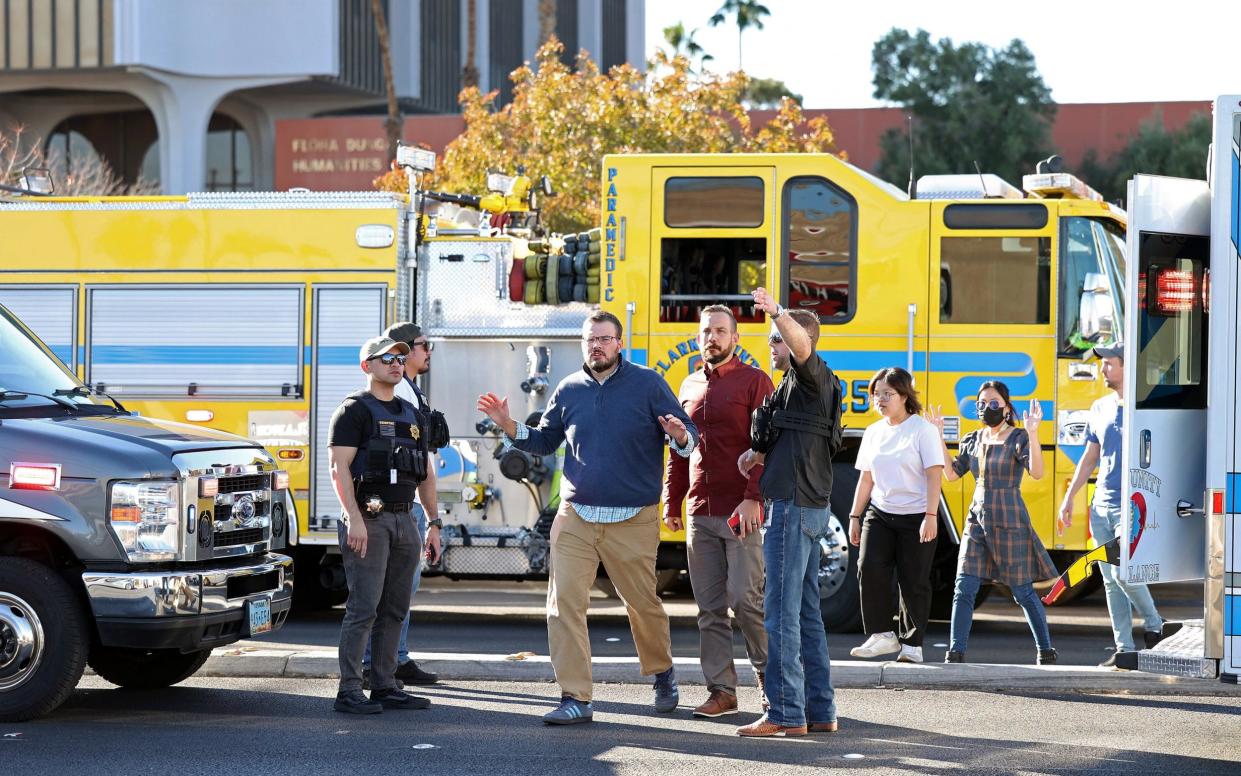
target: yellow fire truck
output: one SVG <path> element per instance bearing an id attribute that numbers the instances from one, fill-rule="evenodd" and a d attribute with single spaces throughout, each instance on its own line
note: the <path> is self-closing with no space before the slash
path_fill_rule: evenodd
<path id="1" fill-rule="evenodd" d="M 602 305 L 626 323 L 627 356 L 664 374 L 674 389 L 700 364 L 695 337 L 700 309 L 719 302 L 733 307 L 741 334 L 738 357 L 770 369 L 765 339 L 770 326 L 750 303 L 750 290 L 765 284 L 785 307 L 815 311 L 823 324 L 819 352 L 845 383 L 844 421 L 851 444 L 835 461 L 831 534 L 822 547 L 821 582 L 824 620 L 830 630 L 860 625 L 854 551 L 849 548 L 840 516 L 848 515 L 856 476 L 852 461 L 863 428 L 874 420 L 866 387 L 872 374 L 885 366 L 904 366 L 914 375 L 924 403 L 944 407 L 949 446 L 979 424 L 973 400 L 981 382 L 994 378 L 1009 384 L 1018 412 L 1038 398 L 1050 420 L 1039 434 L 1046 470 L 1054 476 L 1026 481 L 1023 490 L 1037 532 L 1058 562 L 1064 565 L 1090 546 L 1085 521 L 1077 521 L 1066 536 L 1054 534 L 1054 513 L 1084 447 L 1084 412 L 1103 390 L 1094 365 L 1080 361 L 1084 349 L 1119 332 L 1125 260 L 1125 215 L 1072 176 L 1058 172 L 1054 157 L 1023 181 L 1024 192 L 991 175 L 925 176 L 912 196 L 831 155 L 631 155 L 604 159 Z M 949 603 L 957 545 L 973 484 L 946 484 L 940 511 L 944 527 L 933 578 L 941 607 Z"/>
<path id="2" fill-rule="evenodd" d="M 1056 172 L 1026 177 L 1023 192 L 990 175 L 923 177 L 914 198 L 835 157 L 823 155 L 636 155 L 605 158 L 601 227 L 575 235 L 540 236 L 521 204 L 550 191 L 522 178 L 497 181 L 498 197 L 371 193 L 192 194 L 184 197 L 11 199 L 0 206 L 0 302 L 26 322 L 87 384 L 142 413 L 241 433 L 263 443 L 290 474 L 297 519 L 293 537 L 298 603 L 332 602 L 344 595 L 335 530 L 338 508 L 326 470 L 327 419 L 343 396 L 361 386 L 356 346 L 394 320 L 417 320 L 435 345 L 432 370 L 422 381 L 432 403 L 446 414 L 454 438 L 436 462 L 446 551 L 436 571 L 455 577 L 531 578 L 546 572 L 547 529 L 556 491 L 556 463 L 508 450 L 472 407 L 485 389 L 510 395 L 514 413 L 538 413 L 558 379 L 580 367 L 579 328 L 591 309 L 608 308 L 626 323 L 626 356 L 664 373 L 675 391 L 698 362 L 695 340 L 698 309 L 716 302 L 730 304 L 741 322 L 740 358 L 767 368 L 766 324 L 748 302 L 757 285 L 775 289 L 784 306 L 815 310 L 825 325 L 820 351 L 848 386 L 845 421 L 854 440 L 870 420 L 866 382 L 876 369 L 895 364 L 911 369 L 926 401 L 948 409 L 950 440 L 977 426 L 972 395 L 988 377 L 1006 381 L 1020 408 L 1036 397 L 1048 411 L 1041 442 L 1050 477 L 1027 484 L 1025 493 L 1036 527 L 1053 555 L 1066 564 L 1090 546 L 1083 520 L 1066 536 L 1054 535 L 1053 511 L 1084 445 L 1084 412 L 1102 390 L 1094 367 L 1078 360 L 1085 346 L 1110 338 L 1122 315 L 1112 291 L 1123 286 L 1125 217 L 1073 178 Z M 822 552 L 823 609 L 829 628 L 857 625 L 856 581 L 842 526 L 835 520 Z M 969 492 L 951 484 L 945 488 L 937 586 L 946 592 Z M 855 479 L 847 450 L 838 460 L 833 512 L 844 515 Z M 658 562 L 668 577 L 685 568 L 684 536 L 666 533 Z M 461 204 L 492 209 L 493 217 L 455 208 Z"/>

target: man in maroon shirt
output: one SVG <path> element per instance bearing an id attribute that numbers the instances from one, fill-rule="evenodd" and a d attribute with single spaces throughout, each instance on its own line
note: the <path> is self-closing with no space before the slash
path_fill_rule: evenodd
<path id="1" fill-rule="evenodd" d="M 737 679 L 732 650 L 732 627 L 728 610 L 732 608 L 762 689 L 767 653 L 767 636 L 764 626 L 763 595 L 764 567 L 760 530 L 762 511 L 759 489 L 760 470 L 752 469 L 748 479 L 741 475 L 735 462 L 750 445 L 750 413 L 773 392 L 773 383 L 765 372 L 743 363 L 734 355 L 738 342 L 737 322 L 727 306 L 713 305 L 702 310 L 698 340 L 704 368 L 687 376 L 681 386 L 678 400 L 700 430 L 700 442 L 690 458 L 670 455 L 665 476 L 664 523 L 673 531 L 682 529 L 682 503 L 688 494 L 688 553 L 690 580 L 699 610 L 700 660 L 710 694 L 708 700 L 694 710 L 694 717 L 716 717 L 738 712 Z M 737 534 L 728 525 L 729 517 L 738 516 Z"/>

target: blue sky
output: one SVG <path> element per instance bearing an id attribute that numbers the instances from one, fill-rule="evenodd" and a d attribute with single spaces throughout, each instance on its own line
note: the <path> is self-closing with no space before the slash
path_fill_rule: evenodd
<path id="1" fill-rule="evenodd" d="M 881 104 L 872 97 L 871 46 L 891 28 L 925 29 L 936 39 L 948 36 L 956 42 L 977 41 L 998 48 L 1019 37 L 1031 50 L 1056 102 L 1117 102 L 1171 100 L 1210 100 L 1219 94 L 1241 94 L 1241 1 L 1178 0 L 1174 2 L 1025 3 L 1012 0 L 943 0 L 939 2 L 890 0 L 858 6 L 826 0 L 763 0 L 771 12 L 763 30 L 747 30 L 744 37 L 744 66 L 751 75 L 781 79 L 812 108 L 866 107 Z M 688 29 L 699 28 L 694 39 L 716 58 L 708 67 L 725 71 L 737 67 L 737 30 L 731 20 L 713 29 L 706 22 L 721 5 L 720 0 L 648 0 L 646 4 L 646 44 L 649 52 L 663 43 L 662 28 L 682 20 Z"/>

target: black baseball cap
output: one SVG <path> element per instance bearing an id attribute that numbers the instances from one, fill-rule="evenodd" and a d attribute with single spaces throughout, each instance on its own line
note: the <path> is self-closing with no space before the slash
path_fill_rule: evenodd
<path id="1" fill-rule="evenodd" d="M 398 322 L 390 327 L 384 332 L 384 336 L 388 337 L 398 342 L 411 343 L 423 334 L 420 326 L 411 322 Z"/>

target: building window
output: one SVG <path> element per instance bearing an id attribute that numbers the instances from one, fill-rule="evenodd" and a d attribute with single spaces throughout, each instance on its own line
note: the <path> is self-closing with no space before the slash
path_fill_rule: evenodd
<path id="1" fill-rule="evenodd" d="M 959 324 L 1047 324 L 1050 320 L 1050 239 L 1046 237 L 1007 237 L 943 237 L 941 243 L 941 279 L 940 322 Z"/>
<path id="2" fill-rule="evenodd" d="M 601 69 L 605 72 L 618 65 L 624 64 L 627 60 L 627 33 L 626 0 L 603 0 L 602 11 L 602 48 L 600 60 Z"/>
<path id="3" fill-rule="evenodd" d="M 253 168 L 249 138 L 238 122 L 225 114 L 215 113 L 209 122 L 207 138 L 207 168 L 204 186 L 206 191 L 245 191 L 254 189 Z"/>
<path id="4" fill-rule="evenodd" d="M 853 199 L 824 179 L 815 177 L 801 177 L 789 180 L 784 189 L 785 238 L 787 262 L 785 304 L 790 309 L 808 309 L 817 313 L 823 324 L 844 323 L 853 317 L 856 298 L 852 291 L 855 280 L 857 207 Z"/>

